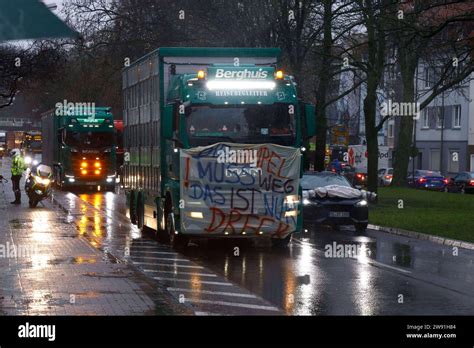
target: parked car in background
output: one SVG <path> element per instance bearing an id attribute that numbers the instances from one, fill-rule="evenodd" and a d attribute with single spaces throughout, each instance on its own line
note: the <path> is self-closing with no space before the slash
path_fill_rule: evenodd
<path id="1" fill-rule="evenodd" d="M 474 193 L 474 172 L 460 172 L 454 177 L 450 179 L 445 189 L 446 192 L 463 193 L 461 194 L 468 193 Z"/>
<path id="2" fill-rule="evenodd" d="M 379 186 L 388 186 L 391 184 L 393 177 L 393 168 L 381 168 L 378 172 L 378 180 Z"/>
<path id="3" fill-rule="evenodd" d="M 355 193 L 360 190 L 353 190 L 352 186 L 344 176 L 331 172 L 306 172 L 301 181 L 301 185 L 303 192 L 303 222 L 313 222 L 321 225 L 326 224 L 336 228 L 341 225 L 354 225 L 357 231 L 365 231 L 368 224 L 368 203 L 367 199 L 363 198 L 362 193 L 358 197 Z M 330 187 L 331 191 L 328 195 L 322 196 L 314 192 L 317 188 Z M 339 196 L 338 188 L 331 185 L 337 185 L 341 187 Z M 355 191 L 353 195 L 351 191 Z"/>
<path id="4" fill-rule="evenodd" d="M 409 174 L 407 180 L 408 185 L 412 187 L 422 189 L 426 189 L 440 191 L 444 191 L 450 180 L 446 178 L 438 171 L 420 170 L 415 170 L 415 175 Z"/>

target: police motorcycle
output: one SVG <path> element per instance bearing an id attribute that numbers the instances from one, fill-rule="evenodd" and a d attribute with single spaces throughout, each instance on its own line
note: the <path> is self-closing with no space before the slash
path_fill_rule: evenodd
<path id="1" fill-rule="evenodd" d="M 39 202 L 45 199 L 50 197 L 52 192 L 52 168 L 44 164 L 40 164 L 32 168 L 27 175 L 25 186 L 25 191 L 29 198 L 29 204 L 30 208 L 35 208 Z"/>

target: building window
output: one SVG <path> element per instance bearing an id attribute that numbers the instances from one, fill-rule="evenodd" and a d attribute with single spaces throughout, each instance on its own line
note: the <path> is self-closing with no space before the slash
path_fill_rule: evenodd
<path id="1" fill-rule="evenodd" d="M 393 124 L 389 124 L 388 127 L 388 136 L 389 138 L 393 138 L 394 136 L 394 126 Z"/>
<path id="2" fill-rule="evenodd" d="M 422 128 L 425 129 L 429 129 L 429 119 L 428 108 L 425 108 L 422 112 Z"/>
<path id="3" fill-rule="evenodd" d="M 430 156 L 430 167 L 429 169 L 433 171 L 439 171 L 440 169 L 440 150 L 438 149 L 431 149 Z"/>
<path id="4" fill-rule="evenodd" d="M 453 117 L 453 128 L 461 128 L 461 105 L 456 105 L 454 106 Z"/>
<path id="5" fill-rule="evenodd" d="M 448 160 L 448 171 L 452 173 L 458 173 L 459 171 L 459 154 L 460 154 L 459 150 L 455 149 L 457 150 L 450 150 L 450 156 Z"/>
<path id="6" fill-rule="evenodd" d="M 433 83 L 433 77 L 434 69 L 429 67 L 425 67 L 424 72 L 424 87 L 427 88 L 431 88 Z"/>
<path id="7" fill-rule="evenodd" d="M 441 129 L 443 126 L 444 128 L 444 118 L 443 120 L 444 115 L 442 115 L 442 109 L 441 107 L 437 107 L 435 108 L 436 112 L 436 128 Z"/>

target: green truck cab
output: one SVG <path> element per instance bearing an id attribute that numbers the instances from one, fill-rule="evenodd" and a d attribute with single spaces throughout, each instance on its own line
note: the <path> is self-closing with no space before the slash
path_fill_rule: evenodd
<path id="1" fill-rule="evenodd" d="M 42 119 L 43 149 L 42 163 L 49 165 L 53 168 L 55 182 L 60 189 L 91 188 L 98 190 L 114 190 L 116 179 L 116 134 L 113 116 L 109 107 L 94 107 L 92 113 L 83 109 L 71 107 L 67 113 L 59 112 L 57 108 L 43 114 Z"/>
<path id="2" fill-rule="evenodd" d="M 299 183 L 302 172 L 302 150 L 305 139 L 314 135 L 315 125 L 314 106 L 303 103 L 298 99 L 295 81 L 277 68 L 280 49 L 217 48 L 159 48 L 123 70 L 125 159 L 123 171 L 123 183 L 127 198 L 128 216 L 140 228 L 150 228 L 167 238 L 175 246 L 184 247 L 190 238 L 257 238 L 270 237 L 276 245 L 286 245 L 293 234 L 302 230 L 301 190 Z"/>

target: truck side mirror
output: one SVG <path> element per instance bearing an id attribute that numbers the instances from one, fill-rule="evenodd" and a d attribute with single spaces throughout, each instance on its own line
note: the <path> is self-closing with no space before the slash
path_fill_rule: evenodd
<path id="1" fill-rule="evenodd" d="M 163 135 L 165 139 L 171 139 L 173 136 L 173 125 L 174 109 L 173 105 L 165 105 L 164 109 L 163 122 Z"/>
<path id="2" fill-rule="evenodd" d="M 315 109 L 315 105 L 311 104 L 304 104 L 304 116 L 306 128 L 306 134 L 308 138 L 310 138 L 316 135 L 316 122 Z"/>

